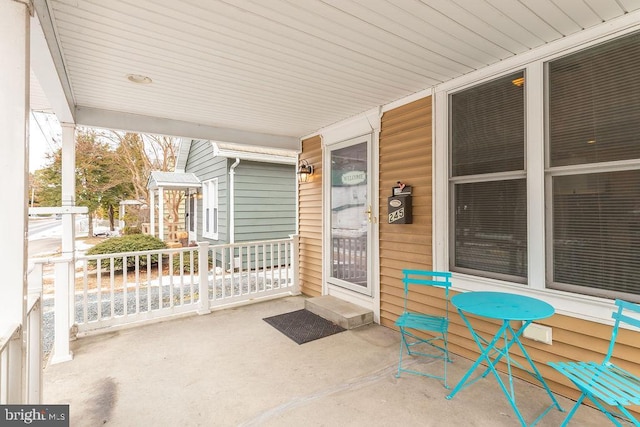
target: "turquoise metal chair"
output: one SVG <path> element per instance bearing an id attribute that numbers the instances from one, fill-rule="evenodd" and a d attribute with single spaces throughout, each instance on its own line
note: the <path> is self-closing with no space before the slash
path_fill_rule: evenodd
<path id="1" fill-rule="evenodd" d="M 612 332 L 612 336 L 607 353 L 602 363 L 590 362 L 550 362 L 549 365 L 571 380 L 582 393 L 580 397 L 561 425 L 565 427 L 585 398 L 589 398 L 616 426 L 623 426 L 616 417 L 625 419 L 636 426 L 640 426 L 640 422 L 625 408 L 634 405 L 640 405 L 640 377 L 614 365 L 610 360 L 613 352 L 618 332 L 619 325 L 623 323 L 640 328 L 640 305 L 620 300 L 616 300 L 617 311 L 613 312 L 612 317 L 615 321 Z"/>
<path id="2" fill-rule="evenodd" d="M 449 289 L 451 285 L 451 272 L 444 272 L 404 269 L 403 273 L 404 297 L 404 310 L 395 323 L 401 333 L 400 353 L 397 377 L 403 372 L 410 373 L 443 380 L 445 388 L 449 388 L 447 382 L 447 363 L 451 361 L 449 357 L 447 340 L 449 303 Z M 442 288 L 446 307 L 444 316 L 416 312 L 409 310 L 408 306 L 412 296 L 423 301 L 426 295 L 415 291 L 420 287 L 437 287 Z M 411 356 L 420 356 L 444 360 L 444 375 L 437 375 L 403 367 L 403 356 L 405 352 Z"/>

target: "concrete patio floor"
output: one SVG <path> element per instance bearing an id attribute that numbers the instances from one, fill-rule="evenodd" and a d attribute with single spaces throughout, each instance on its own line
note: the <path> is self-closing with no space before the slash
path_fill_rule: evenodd
<path id="1" fill-rule="evenodd" d="M 71 426 L 321 426 L 518 426 L 519 422 L 494 379 L 490 376 L 463 390 L 451 400 L 444 399 L 448 392 L 439 381 L 407 374 L 395 379 L 400 334 L 390 329 L 376 325 L 365 326 L 301 345 L 295 343 L 261 319 L 304 308 L 304 297 L 290 297 L 200 316 L 194 316 L 82 338 L 72 343 L 73 361 L 46 367 L 44 374 L 44 403 L 70 403 Z M 516 397 L 526 421 L 531 422 L 550 402 L 543 389 L 521 381 L 516 381 Z M 608 425 L 609 421 L 599 412 L 583 405 L 569 425 L 596 426 Z M 450 366 L 450 382 L 454 386 L 471 364 L 468 360 L 456 356 Z M 537 425 L 542 426 L 559 426 L 565 414 L 554 409 Z M 557 397 L 565 409 L 570 408 L 572 401 Z"/>

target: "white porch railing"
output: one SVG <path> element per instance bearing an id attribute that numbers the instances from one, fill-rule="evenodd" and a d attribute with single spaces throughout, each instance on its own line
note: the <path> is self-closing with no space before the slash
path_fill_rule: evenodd
<path id="1" fill-rule="evenodd" d="M 0 335 L 0 404 L 17 404 L 22 403 L 41 404 L 42 378 L 42 340 L 41 327 L 42 323 L 41 296 L 39 292 L 30 290 L 27 309 L 26 322 L 24 327 L 18 324 L 12 325 Z M 25 355 L 24 361 L 26 365 L 24 371 L 26 376 L 22 377 L 23 367 L 23 350 Z"/>
<path id="2" fill-rule="evenodd" d="M 190 312 L 207 313 L 211 310 L 247 303 L 271 297 L 298 294 L 297 263 L 297 236 L 287 239 L 210 246 L 206 242 L 194 247 L 101 255 L 82 256 L 76 259 L 76 269 L 82 272 L 76 277 L 75 306 L 75 322 L 80 334 L 108 327 L 141 322 Z"/>

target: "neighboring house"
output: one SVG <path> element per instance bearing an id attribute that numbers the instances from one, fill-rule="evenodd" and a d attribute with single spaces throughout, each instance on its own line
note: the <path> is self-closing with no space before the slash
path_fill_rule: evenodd
<path id="1" fill-rule="evenodd" d="M 169 242 L 180 242 L 186 244 L 188 240 L 182 236 L 186 228 L 184 219 L 185 217 L 184 200 L 188 200 L 189 194 L 195 194 L 201 187 L 200 180 L 193 174 L 181 172 L 174 172 L 152 171 L 149 178 L 147 186 L 149 190 L 151 208 L 149 214 L 150 224 L 143 224 L 143 232 L 151 234 Z"/>
<path id="2" fill-rule="evenodd" d="M 300 284 L 308 296 L 331 295 L 373 310 L 376 321 L 391 328 L 402 310 L 402 268 L 452 270 L 455 291 L 488 290 L 506 291 L 540 298 L 555 306 L 556 314 L 539 322 L 545 342 L 527 341 L 528 348 L 553 390 L 567 396 L 575 393 L 558 373 L 544 364 L 550 360 L 602 360 L 610 338 L 611 311 L 616 297 L 640 303 L 640 142 L 640 80 L 636 79 L 640 55 L 640 29 L 610 26 L 567 37 L 335 124 L 303 139 L 300 158 L 316 169 L 312 181 L 299 186 Z M 398 180 L 412 186 L 413 220 L 410 224 L 393 223 L 386 202 Z M 474 359 L 477 354 L 459 315 L 452 317 L 449 349 L 459 355 Z M 619 339 L 626 347 L 618 363 L 640 373 L 639 344 L 630 330 L 622 330 Z M 481 319 L 473 319 L 477 330 L 493 331 L 497 326 Z M 435 309 L 419 297 L 414 308 Z M 345 236 L 355 236 L 367 246 L 345 242 Z"/>
<path id="3" fill-rule="evenodd" d="M 182 139 L 176 166 L 176 173 L 192 174 L 201 182 L 201 189 L 187 195 L 185 208 L 186 222 L 190 242 L 208 240 L 212 245 L 219 244 L 286 238 L 296 232 L 296 171 L 297 155 L 295 151 L 246 146 L 201 140 Z"/>

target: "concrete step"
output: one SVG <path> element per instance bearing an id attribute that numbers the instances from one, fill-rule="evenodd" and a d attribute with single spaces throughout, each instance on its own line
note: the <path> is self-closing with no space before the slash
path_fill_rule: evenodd
<path id="1" fill-rule="evenodd" d="M 311 298 L 305 300 L 305 308 L 313 313 L 322 317 L 346 329 L 351 329 L 368 324 L 373 323 L 373 312 L 369 310 L 352 303 L 328 295 L 324 296 Z"/>

